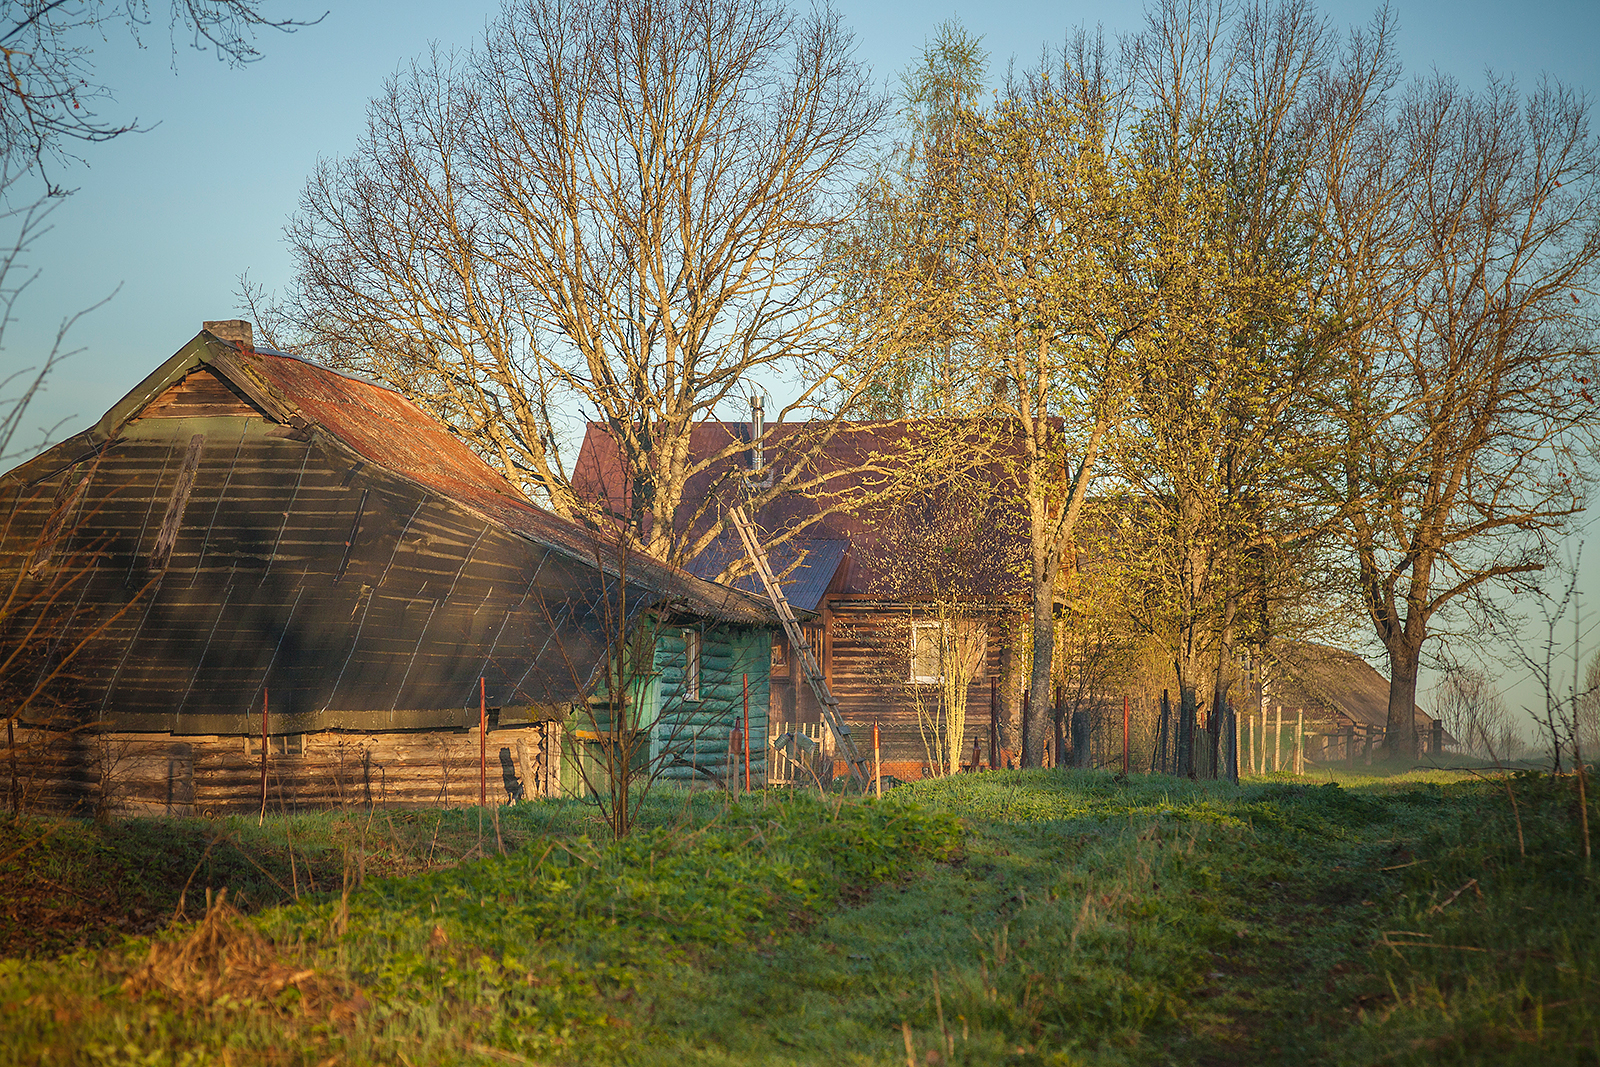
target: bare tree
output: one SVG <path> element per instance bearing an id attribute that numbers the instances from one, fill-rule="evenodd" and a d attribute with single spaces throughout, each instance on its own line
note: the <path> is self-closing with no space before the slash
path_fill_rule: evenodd
<path id="1" fill-rule="evenodd" d="M 984 678 L 995 627 L 1004 625 L 1005 605 L 1015 602 L 1022 562 L 1017 509 L 987 473 L 965 469 L 963 453 L 971 450 L 975 432 L 965 423 L 951 423 L 947 434 L 926 433 L 918 443 L 928 459 L 920 468 L 904 472 L 897 494 L 878 504 L 873 543 L 860 548 L 863 564 L 878 575 L 874 591 L 909 607 L 902 624 L 894 629 L 875 666 L 887 690 L 901 693 L 916 712 L 929 763 L 935 774 L 957 774 L 964 754 L 970 687 Z"/>
<path id="2" fill-rule="evenodd" d="M 579 510 L 562 441 L 579 417 L 600 421 L 616 443 L 625 480 L 625 524 L 644 552 L 675 562 L 691 557 L 716 533 L 705 528 L 691 545 L 683 491 L 690 476 L 747 447 L 736 442 L 711 455 L 692 454 L 691 427 L 771 378 L 794 373 L 801 388 L 776 421 L 821 399 L 851 342 L 839 328 L 838 284 L 830 266 L 829 234 L 849 214 L 854 162 L 879 127 L 882 109 L 836 15 L 823 7 L 798 15 L 777 0 L 514 0 L 470 53 L 430 56 L 392 80 L 370 109 L 367 133 L 351 156 L 324 164 L 310 180 L 288 235 L 298 263 L 300 330 L 315 350 L 384 379 L 434 411 L 531 495 L 569 517 Z"/>
<path id="3" fill-rule="evenodd" d="M 113 98 L 112 88 L 101 82 L 95 59 L 95 44 L 105 44 L 119 23 L 136 43 L 154 18 L 149 0 L 9 0 L 0 19 L 0 58 L 5 76 L 0 79 L 0 166 L 8 170 L 43 170 L 72 158 L 71 143 L 99 143 L 139 128 L 136 119 L 107 118 L 99 110 Z M 175 36 L 181 29 L 198 49 L 213 48 L 219 58 L 238 65 L 260 58 L 253 39 L 260 28 L 290 31 L 311 23 L 265 15 L 263 0 L 170 0 L 167 17 L 169 32 Z M 63 192 L 45 177 L 51 193 Z"/>
<path id="4" fill-rule="evenodd" d="M 1444 728 L 1456 741 L 1461 752 L 1491 758 L 1505 754 L 1505 736 L 1511 725 L 1510 714 L 1492 679 L 1483 670 L 1452 663 L 1446 671 L 1436 696 L 1436 713 Z"/>
<path id="5" fill-rule="evenodd" d="M 1596 652 L 1585 666 L 1579 695 L 1575 728 L 1581 750 L 1590 753 L 1591 760 L 1600 750 L 1600 652 Z"/>
<path id="6" fill-rule="evenodd" d="M 1347 322 L 1343 379 L 1336 405 L 1343 424 L 1343 455 L 1326 473 L 1343 506 L 1343 534 L 1357 562 L 1359 598 L 1389 654 L 1391 681 L 1385 747 L 1394 756 L 1415 757 L 1415 687 L 1422 648 L 1437 613 L 1482 595 L 1490 583 L 1536 573 L 1546 565 L 1549 542 L 1584 505 L 1596 409 L 1589 389 L 1597 350 L 1594 305 L 1600 265 L 1600 149 L 1589 127 L 1589 105 L 1580 93 L 1546 81 L 1526 96 L 1499 79 L 1475 95 L 1440 76 L 1414 86 L 1370 145 L 1375 161 L 1351 166 L 1333 191 L 1335 221 L 1346 251 L 1331 262 L 1329 291 L 1340 291 L 1336 312 Z"/>

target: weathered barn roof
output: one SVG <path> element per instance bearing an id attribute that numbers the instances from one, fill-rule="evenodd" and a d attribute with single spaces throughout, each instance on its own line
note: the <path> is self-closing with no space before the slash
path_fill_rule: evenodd
<path id="1" fill-rule="evenodd" d="M 775 623 L 775 619 L 763 598 L 743 595 L 638 554 L 626 555 L 607 531 L 593 531 L 533 505 L 457 436 L 396 390 L 271 349 L 244 349 L 203 332 L 123 397 L 95 426 L 34 461 L 60 451 L 81 459 L 111 441 L 165 391 L 201 367 L 215 371 L 224 382 L 269 419 L 304 433 L 323 431 L 370 463 L 460 505 L 518 535 L 565 552 L 573 558 L 611 570 L 624 565 L 633 577 L 646 580 L 687 613 L 738 622 Z M 28 463 L 0 479 L 27 478 Z"/>
<path id="2" fill-rule="evenodd" d="M 49 642 L 33 642 L 4 679 L 13 707 L 37 681 L 51 681 L 56 707 L 108 718 L 121 728 L 236 733 L 270 685 L 276 730 L 461 725 L 484 676 L 490 705 L 510 709 L 577 699 L 603 659 L 611 616 L 645 610 L 760 626 L 775 622 L 765 601 L 623 550 L 608 530 L 590 530 L 535 507 L 457 438 L 396 392 L 278 352 L 249 350 L 202 332 L 87 430 L 1 477 L 0 581 L 34 607 L 0 616 L 0 653 L 48 621 Z M 86 644 L 65 673 L 55 661 L 81 637 Z"/>
<path id="3" fill-rule="evenodd" d="M 1386 726 L 1390 684 L 1388 679 L 1359 656 L 1349 651 L 1309 642 L 1283 641 L 1279 654 L 1280 676 L 1269 679 L 1269 700 L 1286 708 L 1304 708 L 1309 718 L 1326 719 L 1342 717 L 1357 725 L 1380 729 Z M 1414 716 L 1419 728 L 1431 724 L 1433 719 L 1418 708 Z"/>
<path id="4" fill-rule="evenodd" d="M 887 504 L 877 495 L 909 475 L 922 458 L 918 449 L 930 439 L 947 440 L 961 425 L 946 421 L 894 420 L 839 423 L 830 436 L 818 432 L 821 425 L 803 422 L 768 424 L 762 437 L 765 463 L 783 481 L 793 471 L 797 488 L 780 492 L 751 516 L 770 539 L 775 571 L 789 565 L 796 551 L 814 550 L 822 554 L 817 565 L 794 569 L 785 580 L 785 591 L 799 603 L 813 594 L 819 599 L 832 581 L 834 593 L 882 595 L 888 578 L 886 560 L 893 555 L 888 539 L 899 524 L 936 521 L 938 489 L 922 502 L 931 515 L 912 516 L 905 500 Z M 728 452 L 689 478 L 678 520 L 681 531 L 703 534 L 722 521 L 728 506 L 745 500 L 744 476 L 752 427 L 744 422 L 706 421 L 692 427 L 689 454 L 694 463 Z M 604 423 L 590 423 L 572 477 L 578 494 L 605 505 L 616 515 L 627 515 L 631 497 L 615 442 Z M 1009 557 L 1025 539 L 1018 515 L 989 504 L 994 513 L 982 525 L 967 564 L 976 568 L 973 584 L 1002 597 L 1018 591 Z M 728 550 L 739 543 L 724 532 L 688 568 L 711 577 L 739 553 Z M 829 559 L 843 544 L 845 557 L 830 566 Z"/>

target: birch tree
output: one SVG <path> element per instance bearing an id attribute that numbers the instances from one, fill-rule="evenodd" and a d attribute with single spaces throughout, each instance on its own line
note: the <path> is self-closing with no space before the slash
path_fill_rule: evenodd
<path id="1" fill-rule="evenodd" d="M 849 217 L 857 156 L 879 127 L 883 109 L 835 14 L 823 7 L 798 15 L 776 0 L 512 0 L 475 50 L 428 57 L 394 79 L 371 106 L 367 133 L 351 156 L 323 164 L 309 182 L 288 235 L 298 263 L 300 326 L 313 348 L 395 385 L 434 411 L 534 497 L 565 516 L 584 510 L 572 489 L 563 436 L 580 417 L 603 423 L 620 454 L 624 524 L 641 550 L 672 563 L 691 559 L 716 532 L 692 521 L 709 502 L 683 499 L 688 477 L 746 447 L 738 442 L 707 456 L 690 452 L 691 426 L 757 387 L 762 376 L 794 376 L 798 396 L 774 421 L 814 403 L 838 380 L 830 369 L 859 351 L 840 328 L 840 297 L 830 235 Z"/>
<path id="2" fill-rule="evenodd" d="M 883 227 L 857 307 L 859 313 L 889 324 L 881 333 L 894 341 L 893 360 L 918 359 L 942 369 L 931 380 L 944 413 L 987 420 L 993 444 L 981 462 L 991 464 L 1026 516 L 1030 648 L 1029 717 L 1021 740 L 1024 765 L 1040 764 L 1050 703 L 1056 581 L 1106 438 L 1121 416 L 1126 390 L 1127 351 L 1138 331 L 1140 302 L 1128 263 L 1137 256 L 1138 208 L 1114 166 L 1111 129 L 1116 114 L 1092 68 L 1064 63 L 1059 75 L 1043 71 L 1015 80 L 988 107 L 955 106 L 942 139 L 924 145 L 925 157 L 879 205 Z"/>

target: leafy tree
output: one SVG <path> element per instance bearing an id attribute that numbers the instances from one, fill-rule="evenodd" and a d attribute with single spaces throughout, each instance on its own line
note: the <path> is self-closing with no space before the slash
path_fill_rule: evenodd
<path id="1" fill-rule="evenodd" d="M 1152 6 L 1147 29 L 1125 50 L 1143 112 L 1135 131 L 1137 170 L 1148 218 L 1150 313 L 1131 415 L 1113 450 L 1124 485 L 1137 499 L 1144 544 L 1123 550 L 1147 575 L 1139 614 L 1151 634 L 1169 641 L 1179 695 L 1179 764 L 1192 767 L 1188 745 L 1208 675 L 1212 713 L 1227 708 L 1238 645 L 1270 646 L 1276 617 L 1289 597 L 1326 601 L 1338 587 L 1309 580 L 1330 576 L 1322 563 L 1331 507 L 1308 491 L 1302 468 L 1324 462 L 1324 394 L 1335 379 L 1340 322 L 1323 305 L 1322 168 L 1348 150 L 1363 121 L 1383 100 L 1390 62 L 1384 23 L 1341 48 L 1326 21 L 1301 0 L 1251 7 L 1231 14 L 1218 6 L 1174 2 Z"/>
<path id="2" fill-rule="evenodd" d="M 1021 734 L 1023 762 L 1040 763 L 1051 692 L 1055 589 L 1062 561 L 1107 436 L 1120 417 L 1126 390 L 1126 352 L 1139 328 L 1141 299 L 1129 264 L 1137 256 L 1138 206 L 1114 165 L 1107 125 L 1116 118 L 1095 72 L 1064 62 L 1058 75 L 1043 70 L 1015 80 L 986 108 L 960 103 L 954 92 L 947 126 L 931 124 L 937 136 L 921 136 L 907 166 L 874 189 L 874 217 L 880 223 L 859 258 L 857 313 L 885 337 L 902 404 L 910 412 L 980 419 L 989 428 L 991 445 L 971 461 L 990 465 L 1027 515 L 1031 656 L 1029 720 Z"/>

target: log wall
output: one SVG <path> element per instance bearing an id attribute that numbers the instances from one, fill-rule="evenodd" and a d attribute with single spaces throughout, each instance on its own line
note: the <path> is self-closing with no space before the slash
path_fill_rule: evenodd
<path id="1" fill-rule="evenodd" d="M 822 624 L 812 638 L 820 638 L 821 665 L 860 750 L 870 759 L 872 724 L 879 724 L 883 772 L 909 781 L 930 775 L 928 747 L 919 724 L 918 699 L 937 703 L 940 686 L 911 684 L 907 633 L 914 616 L 909 605 L 859 598 L 830 598 L 824 605 Z M 978 743 L 981 763 L 988 763 L 991 700 L 1002 699 L 1004 609 L 984 609 L 988 637 L 985 663 L 968 689 L 967 719 L 963 733 L 963 762 L 970 762 L 974 741 Z M 787 724 L 811 723 L 819 720 L 820 711 L 796 664 L 790 670 L 773 672 L 773 715 Z M 777 656 L 787 667 L 794 659 L 782 650 Z M 847 773 L 840 762 L 838 773 Z"/>
<path id="2" fill-rule="evenodd" d="M 259 811 L 262 760 L 259 737 L 96 732 L 13 727 L 0 774 L 6 807 L 22 811 L 49 811 L 83 815 L 148 814 L 215 816 Z M 267 758 L 267 809 L 273 813 L 355 806 L 400 807 L 476 805 L 480 796 L 480 731 L 472 729 L 367 733 L 333 731 L 270 737 Z M 561 725 L 543 722 L 489 729 L 486 740 L 487 800 L 492 804 L 557 795 Z"/>

